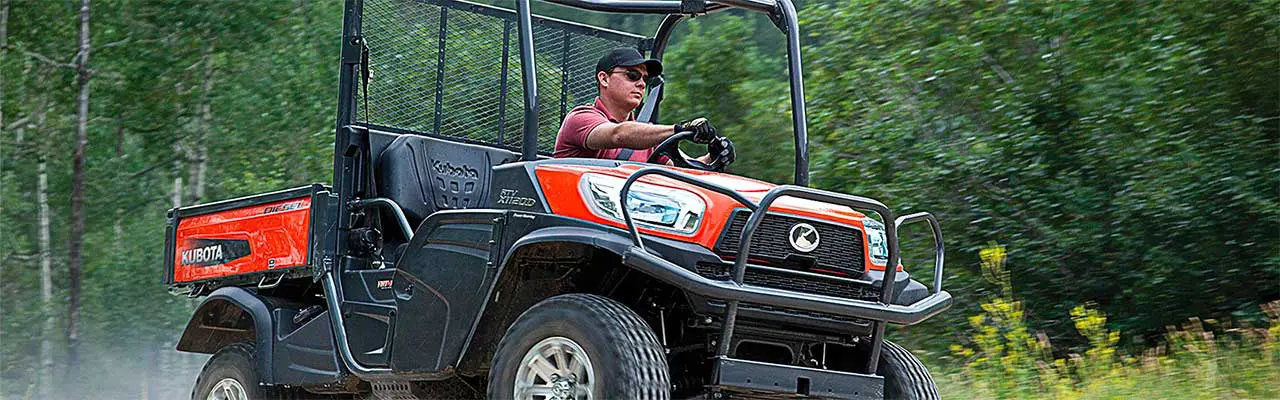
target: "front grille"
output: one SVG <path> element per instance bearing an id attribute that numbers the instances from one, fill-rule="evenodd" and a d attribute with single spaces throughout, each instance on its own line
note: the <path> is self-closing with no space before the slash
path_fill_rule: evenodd
<path id="1" fill-rule="evenodd" d="M 836 297 L 864 300 L 878 301 L 880 292 L 873 286 L 834 279 L 829 279 L 797 274 L 753 268 L 748 268 L 744 275 L 743 283 L 749 285 Z M 729 280 L 732 265 L 701 262 L 695 265 L 696 272 L 703 277 L 720 280 Z"/>
<path id="2" fill-rule="evenodd" d="M 796 256 L 811 257 L 817 267 L 849 273 L 854 276 L 860 276 L 864 271 L 863 234 L 854 228 L 770 213 L 761 223 L 752 238 L 750 258 L 759 258 L 773 265 L 780 264 Z M 714 250 L 723 257 L 737 255 L 742 231 L 752 212 L 743 210 L 733 214 L 723 235 Z M 793 249 L 788 236 L 792 227 L 801 222 L 808 223 L 816 228 L 820 236 L 819 246 L 810 253 L 804 253 Z"/>

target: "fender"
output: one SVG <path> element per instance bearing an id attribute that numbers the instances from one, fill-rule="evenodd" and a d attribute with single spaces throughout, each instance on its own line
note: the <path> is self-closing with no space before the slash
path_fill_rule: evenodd
<path id="1" fill-rule="evenodd" d="M 613 228 L 575 227 L 556 226 L 538 229 L 522 237 L 514 243 L 510 247 L 505 253 L 500 264 L 504 270 L 508 267 L 512 257 L 522 248 L 539 243 L 565 242 L 589 245 L 609 251 L 621 257 L 632 244 L 630 238 L 622 235 L 620 231 Z"/>
<path id="2" fill-rule="evenodd" d="M 230 286 L 217 289 L 205 298 L 193 314 L 176 347 L 180 351 L 213 354 L 227 345 L 249 339 L 244 317 L 250 318 L 258 368 L 263 384 L 275 384 L 271 366 L 273 358 L 273 344 L 272 335 L 274 322 L 266 299 L 242 287 Z"/>
<path id="3" fill-rule="evenodd" d="M 536 218 L 528 221 L 527 225 L 509 224 L 506 236 L 511 244 L 503 254 L 494 278 L 485 296 L 486 300 L 473 324 L 458 359 L 459 370 L 478 370 L 489 361 L 482 358 L 492 350 L 507 328 L 503 315 L 511 310 L 491 309 L 495 294 L 505 282 L 515 276 L 511 273 L 516 256 L 521 249 L 544 243 L 569 243 L 585 245 L 601 251 L 618 255 L 620 260 L 633 243 L 626 231 L 612 227 L 553 215 L 535 214 Z M 683 264 L 692 265 L 699 260 L 720 260 L 710 250 L 695 244 L 678 242 L 656 237 L 646 237 L 646 243 L 651 251 L 665 254 Z M 508 298 L 504 295 L 501 303 L 522 310 L 542 299 L 525 299 L 531 303 L 518 305 L 508 304 Z M 507 316 L 513 318 L 520 312 Z M 514 222 L 522 218 L 513 218 Z"/>
<path id="4" fill-rule="evenodd" d="M 622 231 L 602 226 L 594 226 L 552 215 L 538 214 L 537 218 L 541 223 L 554 218 L 560 226 L 538 227 L 539 223 L 531 224 L 532 231 L 520 232 L 518 228 L 507 231 L 508 237 L 519 237 L 504 252 L 493 280 L 490 284 L 483 304 L 471 327 L 470 332 L 459 354 L 457 362 L 461 370 L 476 369 L 488 363 L 488 359 L 477 359 L 488 353 L 501 337 L 506 328 L 504 321 L 490 321 L 501 318 L 502 311 L 496 311 L 498 316 L 490 315 L 496 312 L 489 309 L 495 293 L 508 277 L 515 256 L 521 249 L 544 243 L 575 243 L 589 246 L 619 255 L 631 244 L 630 238 L 622 236 Z M 567 223 L 580 226 L 563 226 Z"/>

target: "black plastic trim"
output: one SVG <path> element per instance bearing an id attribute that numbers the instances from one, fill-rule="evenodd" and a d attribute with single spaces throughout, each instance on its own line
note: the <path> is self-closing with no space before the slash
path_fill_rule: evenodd
<path id="1" fill-rule="evenodd" d="M 163 265 L 163 283 L 171 286 L 174 282 L 176 251 L 176 231 L 178 219 L 175 215 L 176 208 L 167 212 L 165 235 L 165 247 Z"/>
<path id="2" fill-rule="evenodd" d="M 551 213 L 550 208 L 536 174 L 535 168 L 538 162 L 532 162 L 519 161 L 492 167 L 492 174 L 489 207 L 511 209 L 517 211 L 526 211 L 540 213 Z M 516 206 L 496 204 L 501 197 L 503 189 L 527 190 L 537 195 L 536 204 L 526 209 L 522 209 Z"/>
<path id="3" fill-rule="evenodd" d="M 170 214 L 175 217 L 180 218 L 240 208 L 268 202 L 278 201 L 307 196 L 317 191 L 327 190 L 323 184 L 316 184 L 261 194 L 236 198 L 205 204 L 176 208 L 171 210 Z"/>
<path id="4" fill-rule="evenodd" d="M 197 324 L 205 306 L 215 301 L 226 301 L 237 306 L 249 314 L 253 319 L 255 334 L 255 349 L 261 383 L 270 385 L 275 383 L 272 366 L 274 349 L 274 341 L 273 336 L 275 323 L 268 302 L 258 295 L 242 287 L 229 286 L 217 289 L 204 299 L 197 308 L 179 340 L 178 350 L 183 351 L 182 345 L 187 339 L 189 335 L 196 334 L 189 329 Z"/>

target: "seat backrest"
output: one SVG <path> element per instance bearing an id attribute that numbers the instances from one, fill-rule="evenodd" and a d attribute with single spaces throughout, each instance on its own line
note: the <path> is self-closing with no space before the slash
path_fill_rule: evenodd
<path id="1" fill-rule="evenodd" d="M 395 139 L 380 152 L 376 162 L 375 184 L 379 195 L 394 200 L 403 210 L 414 228 L 429 215 L 439 210 L 483 207 L 489 204 L 489 189 L 493 166 L 519 160 L 519 155 L 511 151 L 485 146 L 466 144 L 417 135 L 402 135 Z"/>

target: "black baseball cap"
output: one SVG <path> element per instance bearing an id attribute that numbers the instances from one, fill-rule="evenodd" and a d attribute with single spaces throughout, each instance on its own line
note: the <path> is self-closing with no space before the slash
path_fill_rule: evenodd
<path id="1" fill-rule="evenodd" d="M 608 52 L 601 57 L 597 63 L 596 68 L 596 72 L 607 72 L 616 67 L 628 67 L 640 65 L 645 65 L 649 76 L 653 77 L 661 75 L 662 69 L 662 65 L 659 60 L 644 58 L 637 49 L 628 47 L 614 49 Z"/>

